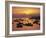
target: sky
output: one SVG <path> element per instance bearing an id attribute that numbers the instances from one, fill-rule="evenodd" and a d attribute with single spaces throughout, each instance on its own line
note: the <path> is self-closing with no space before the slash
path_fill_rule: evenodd
<path id="1" fill-rule="evenodd" d="M 40 8 L 36 8 L 28 7 L 12 7 L 12 13 L 15 14 L 21 14 L 32 15 L 39 14 L 40 12 Z"/>

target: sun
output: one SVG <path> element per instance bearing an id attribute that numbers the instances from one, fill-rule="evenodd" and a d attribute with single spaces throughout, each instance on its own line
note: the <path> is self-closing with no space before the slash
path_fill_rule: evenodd
<path id="1" fill-rule="evenodd" d="M 24 13 L 28 15 L 30 14 L 34 14 L 32 13 L 33 11 L 29 9 L 27 10 L 25 10 Z"/>

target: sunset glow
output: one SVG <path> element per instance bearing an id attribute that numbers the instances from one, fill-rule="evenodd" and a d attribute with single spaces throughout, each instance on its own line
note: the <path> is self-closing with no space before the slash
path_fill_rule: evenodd
<path id="1" fill-rule="evenodd" d="M 30 15 L 34 14 L 32 15 L 39 14 L 40 13 L 40 9 L 38 8 L 33 8 L 29 7 L 31 8 L 23 7 L 14 7 L 12 8 L 13 10 L 12 9 L 13 14 L 28 14 L 26 15 L 32 14 Z"/>

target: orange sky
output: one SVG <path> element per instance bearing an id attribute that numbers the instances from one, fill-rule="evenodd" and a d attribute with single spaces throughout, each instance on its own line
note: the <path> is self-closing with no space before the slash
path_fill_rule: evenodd
<path id="1" fill-rule="evenodd" d="M 32 15 L 35 14 L 33 15 L 38 14 L 40 13 L 40 8 L 36 8 L 26 7 L 12 7 L 12 13 L 15 14 L 25 14 L 29 15 L 30 14 Z"/>

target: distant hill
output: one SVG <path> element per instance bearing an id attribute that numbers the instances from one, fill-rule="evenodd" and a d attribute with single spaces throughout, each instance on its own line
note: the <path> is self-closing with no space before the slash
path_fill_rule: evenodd
<path id="1" fill-rule="evenodd" d="M 36 15 L 28 15 L 22 14 L 24 15 L 16 14 L 12 14 L 12 18 L 24 18 L 22 17 L 29 18 L 36 19 L 40 19 L 40 14 Z"/>

